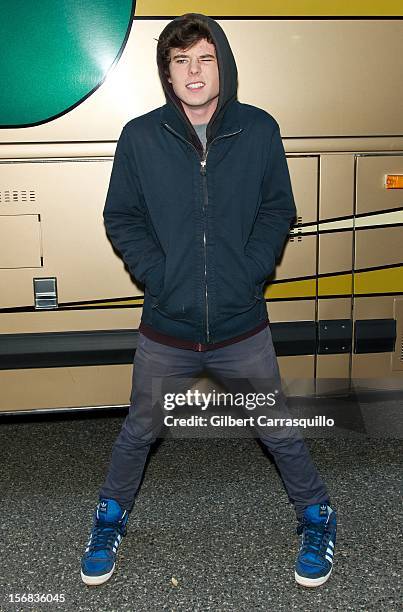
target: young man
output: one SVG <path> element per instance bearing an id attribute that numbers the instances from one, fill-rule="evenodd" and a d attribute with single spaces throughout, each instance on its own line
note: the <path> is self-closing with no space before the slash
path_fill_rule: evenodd
<path id="1" fill-rule="evenodd" d="M 107 233 L 132 273 L 145 287 L 144 305 L 133 371 L 133 384 L 130 410 L 114 446 L 110 467 L 100 494 L 91 536 L 82 560 L 81 573 L 84 583 L 94 585 L 107 581 L 114 571 L 116 555 L 137 492 L 151 443 L 156 439 L 160 422 L 154 413 L 153 381 L 195 377 L 205 369 L 229 387 L 242 381 L 258 380 L 261 389 L 268 381 L 277 393 L 280 386 L 279 371 L 269 328 L 263 286 L 281 252 L 295 209 L 288 171 L 278 125 L 266 111 L 237 102 L 237 70 L 230 46 L 219 24 L 204 15 L 188 14 L 173 20 L 161 33 L 157 48 L 157 61 L 167 104 L 126 124 L 119 139 L 104 214 Z M 259 437 L 273 455 L 299 520 L 298 532 L 303 536 L 294 574 L 298 583 L 314 587 L 325 582 L 331 573 L 336 531 L 336 514 L 330 507 L 328 493 L 315 469 L 300 434 L 291 428 L 259 428 Z"/>

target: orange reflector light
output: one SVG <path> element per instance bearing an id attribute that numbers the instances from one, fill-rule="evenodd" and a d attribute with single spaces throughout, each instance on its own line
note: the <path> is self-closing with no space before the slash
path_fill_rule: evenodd
<path id="1" fill-rule="evenodd" d="M 399 174 L 397 175 L 386 175 L 385 178 L 385 185 L 386 189 L 403 189 L 403 174 Z"/>

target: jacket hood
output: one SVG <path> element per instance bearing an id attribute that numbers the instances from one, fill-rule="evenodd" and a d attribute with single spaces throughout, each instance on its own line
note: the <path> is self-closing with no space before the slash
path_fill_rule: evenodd
<path id="1" fill-rule="evenodd" d="M 226 110 L 231 103 L 237 99 L 237 69 L 235 60 L 227 38 L 221 27 L 216 21 L 209 17 L 201 14 L 194 13 L 186 15 L 196 17 L 205 23 L 210 33 L 215 46 L 219 73 L 219 97 L 217 107 L 207 126 L 207 141 L 210 142 L 217 134 Z M 160 79 L 163 87 L 168 106 L 175 111 L 176 115 L 180 122 L 177 127 L 181 126 L 183 131 L 194 143 L 199 150 L 201 146 L 200 142 L 192 125 L 185 113 L 181 102 L 174 92 L 172 85 L 168 80 L 165 74 L 161 63 L 157 56 L 157 60 Z M 165 34 L 179 21 L 183 19 L 183 16 L 176 18 L 168 24 L 161 34 Z"/>

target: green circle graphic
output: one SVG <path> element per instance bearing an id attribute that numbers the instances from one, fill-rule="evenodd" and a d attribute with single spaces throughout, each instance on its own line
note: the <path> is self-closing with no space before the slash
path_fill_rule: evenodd
<path id="1" fill-rule="evenodd" d="M 0 39 L 1 43 L 0 64 L 0 127 L 26 127 L 50 121 L 72 109 L 85 99 L 100 86 L 113 64 L 120 56 L 130 31 L 135 3 L 131 0 L 37 0 L 33 3 L 22 0 L 0 0 Z"/>

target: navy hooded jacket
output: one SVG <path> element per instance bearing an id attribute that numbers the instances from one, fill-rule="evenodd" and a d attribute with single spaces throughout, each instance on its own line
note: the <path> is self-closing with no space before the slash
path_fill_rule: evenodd
<path id="1" fill-rule="evenodd" d="M 233 340 L 267 324 L 267 312 L 263 289 L 266 279 L 273 271 L 295 214 L 295 208 L 287 165 L 278 124 L 266 111 L 237 101 L 237 69 L 227 38 L 218 23 L 208 17 L 196 15 L 206 21 L 215 45 L 219 70 L 220 90 L 217 108 L 208 125 L 206 153 L 160 65 L 159 70 L 167 101 L 166 105 L 127 122 L 118 141 L 104 213 L 105 227 L 113 246 L 120 252 L 132 275 L 145 286 L 141 330 L 170 344 L 176 339 L 182 345 L 195 350 L 206 350 L 218 343 Z"/>

